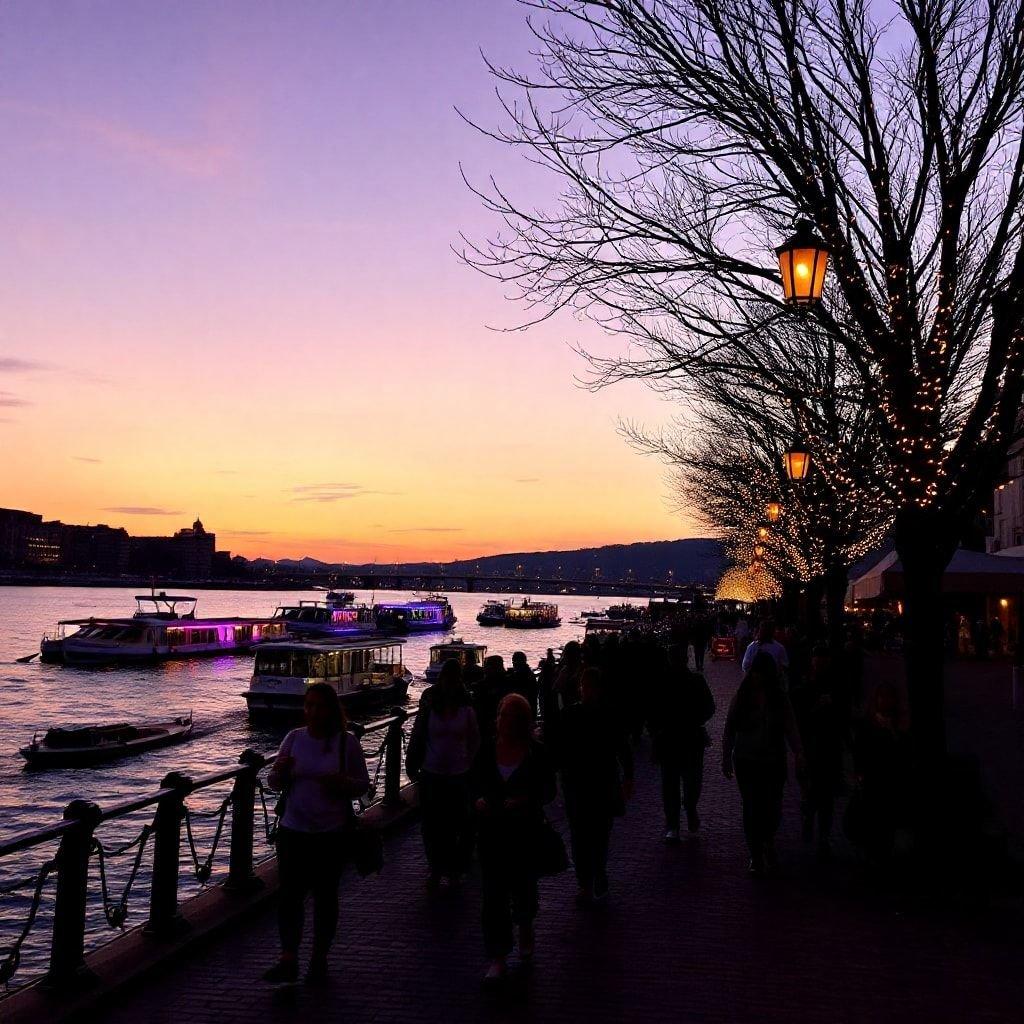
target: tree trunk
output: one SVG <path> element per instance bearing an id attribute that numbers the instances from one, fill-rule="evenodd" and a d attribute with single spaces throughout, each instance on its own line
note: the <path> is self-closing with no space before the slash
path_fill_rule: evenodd
<path id="1" fill-rule="evenodd" d="M 804 634 L 812 643 L 818 641 L 823 631 L 821 609 L 822 599 L 826 590 L 826 584 L 823 577 L 816 577 L 808 582 L 801 599 L 802 609 L 802 623 Z"/>
<path id="2" fill-rule="evenodd" d="M 825 595 L 828 637 L 828 644 L 835 658 L 841 657 L 845 638 L 844 634 L 845 600 L 848 583 L 848 572 L 846 566 L 832 568 L 825 576 Z"/>
<path id="3" fill-rule="evenodd" d="M 941 516 L 929 510 L 903 509 L 897 516 L 894 532 L 896 549 L 903 567 L 904 593 L 904 649 L 911 732 L 917 768 L 927 773 L 941 770 L 946 750 L 944 683 L 944 621 L 941 585 L 943 574 L 956 549 L 956 533 Z"/>

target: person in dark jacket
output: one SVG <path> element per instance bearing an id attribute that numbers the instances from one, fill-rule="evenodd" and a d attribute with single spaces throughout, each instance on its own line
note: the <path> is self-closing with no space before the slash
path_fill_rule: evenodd
<path id="1" fill-rule="evenodd" d="M 482 749 L 476 778 L 479 851 L 482 875 L 482 919 L 485 949 L 490 962 L 484 981 L 488 983 L 500 982 L 507 972 L 507 958 L 513 947 L 513 925 L 519 927 L 519 956 L 528 960 L 534 952 L 534 923 L 538 910 L 536 838 L 544 819 L 543 806 L 555 798 L 555 776 L 542 746 L 533 739 L 533 718 L 528 702 L 519 694 L 507 694 L 499 705 L 493 740 Z"/>
<path id="2" fill-rule="evenodd" d="M 482 742 L 493 741 L 498 707 L 501 701 L 510 691 L 509 678 L 505 668 L 503 658 L 499 655 L 490 655 L 484 661 L 484 675 L 473 691 L 473 704 L 480 730 Z"/>
<path id="3" fill-rule="evenodd" d="M 805 843 L 813 842 L 817 824 L 818 860 L 824 863 L 831 859 L 831 838 L 835 801 L 842 787 L 844 742 L 848 731 L 849 715 L 849 700 L 843 675 L 833 668 L 828 648 L 819 644 L 812 652 L 809 670 L 794 686 L 792 698 L 806 760 L 806 770 L 800 781 L 802 792 L 802 830 Z"/>
<path id="4" fill-rule="evenodd" d="M 616 710 L 605 701 L 601 672 L 589 667 L 581 676 L 581 702 L 565 709 L 559 724 L 555 757 L 561 772 L 563 797 L 570 828 L 573 863 L 579 887 L 579 901 L 583 906 L 605 899 L 608 891 L 607 863 L 610 836 L 614 817 L 623 813 L 625 802 L 633 792 L 633 759 L 627 736 Z"/>
<path id="5" fill-rule="evenodd" d="M 689 638 L 693 646 L 695 671 L 703 674 L 705 657 L 713 633 L 712 619 L 705 615 L 696 615 L 690 624 Z"/>
<path id="6" fill-rule="evenodd" d="M 468 869 L 472 847 L 470 773 L 480 746 L 480 735 L 476 716 L 462 682 L 462 667 L 456 659 L 448 659 L 443 665 L 436 683 L 424 691 L 410 737 L 406 760 L 408 776 L 418 783 L 423 841 L 429 869 L 428 888 L 436 890 L 445 876 L 453 883 Z"/>
<path id="7" fill-rule="evenodd" d="M 529 665 L 525 652 L 517 651 L 512 654 L 512 665 L 509 675 L 508 682 L 509 692 L 518 693 L 526 699 L 530 705 L 534 716 L 536 719 L 538 707 L 538 687 L 537 680 Z"/>
<path id="8" fill-rule="evenodd" d="M 692 834 L 699 830 L 698 804 L 702 789 L 705 751 L 708 741 L 705 725 L 715 713 L 714 699 L 703 675 L 692 672 L 688 669 L 686 647 L 676 643 L 669 648 L 668 669 L 654 684 L 648 726 L 653 742 L 655 758 L 660 766 L 663 802 L 666 825 L 665 841 L 671 843 L 679 842 L 680 804 L 685 805 L 688 829 Z"/>
<path id="9" fill-rule="evenodd" d="M 911 764 L 909 739 L 901 720 L 900 693 L 893 684 L 883 681 L 875 687 L 863 718 L 854 730 L 853 761 L 862 821 L 861 834 L 858 838 L 870 867 L 884 869 L 892 859 L 897 829 L 906 818 Z"/>
<path id="10" fill-rule="evenodd" d="M 783 793 L 787 774 L 787 744 L 794 754 L 798 776 L 804 768 L 802 747 L 793 709 L 782 687 L 776 663 L 768 652 L 756 653 L 729 709 L 723 737 L 723 772 L 728 779 L 736 776 L 743 804 L 743 827 L 751 858 L 750 874 L 758 878 L 776 866 L 774 838 L 780 823 Z"/>

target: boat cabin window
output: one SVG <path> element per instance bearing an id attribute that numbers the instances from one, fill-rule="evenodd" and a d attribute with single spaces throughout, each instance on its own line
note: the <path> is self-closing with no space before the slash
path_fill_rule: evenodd
<path id="1" fill-rule="evenodd" d="M 286 676 L 290 675 L 290 652 L 284 651 L 262 651 L 257 653 L 255 669 L 255 674 L 260 674 Z"/>

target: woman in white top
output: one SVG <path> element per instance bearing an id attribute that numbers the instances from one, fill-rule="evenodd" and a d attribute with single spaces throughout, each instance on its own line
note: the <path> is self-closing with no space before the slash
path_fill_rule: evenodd
<path id="1" fill-rule="evenodd" d="M 306 691 L 304 709 L 306 726 L 287 733 L 269 776 L 270 787 L 283 793 L 284 808 L 277 835 L 277 854 L 280 880 L 279 917 L 281 961 L 263 975 L 270 982 L 296 982 L 298 975 L 297 957 L 303 929 L 305 896 L 312 890 L 314 909 L 313 948 L 306 981 L 320 984 L 327 976 L 327 955 L 336 931 L 338 914 L 338 887 L 345 854 L 345 834 L 355 818 L 352 802 L 369 789 L 367 765 L 358 739 L 347 731 L 345 715 L 334 689 L 325 683 L 312 684 Z"/>
<path id="2" fill-rule="evenodd" d="M 422 820 L 422 833 L 429 871 L 428 887 L 435 890 L 445 876 L 452 882 L 468 869 L 473 837 L 470 798 L 470 773 L 480 746 L 478 721 L 462 682 L 462 669 L 458 660 L 450 659 L 443 664 L 437 683 L 424 692 L 410 741 L 407 757 L 407 773 L 418 782 Z"/>

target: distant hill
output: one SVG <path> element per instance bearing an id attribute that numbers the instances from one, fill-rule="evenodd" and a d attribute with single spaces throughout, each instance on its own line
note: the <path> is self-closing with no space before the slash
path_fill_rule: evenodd
<path id="1" fill-rule="evenodd" d="M 594 579 L 595 569 L 606 580 L 624 580 L 631 574 L 637 582 L 666 581 L 671 570 L 674 581 L 714 584 L 723 571 L 725 558 L 721 543 L 717 540 L 698 538 L 611 545 L 567 551 L 519 552 L 441 563 L 440 567 L 451 574 L 514 575 L 520 572 L 526 577 L 560 577 L 566 579 Z M 334 571 L 353 573 L 387 570 L 393 566 L 382 564 L 329 564 L 307 556 L 299 560 L 283 559 L 273 563 L 280 569 L 311 574 Z M 439 563 L 399 563 L 396 570 L 409 574 L 438 572 Z M 266 559 L 252 562 L 255 567 L 266 565 Z"/>

